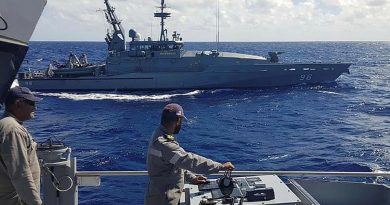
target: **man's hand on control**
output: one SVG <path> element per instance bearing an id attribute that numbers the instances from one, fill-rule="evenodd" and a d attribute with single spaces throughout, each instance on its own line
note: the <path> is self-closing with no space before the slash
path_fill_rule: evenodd
<path id="1" fill-rule="evenodd" d="M 221 168 L 221 170 L 225 171 L 226 170 L 231 170 L 235 169 L 234 165 L 230 162 L 227 162 L 223 164 Z"/>
<path id="2" fill-rule="evenodd" d="M 196 177 L 192 179 L 191 183 L 195 185 L 204 184 L 208 183 L 207 180 L 207 178 L 203 176 L 196 176 Z"/>

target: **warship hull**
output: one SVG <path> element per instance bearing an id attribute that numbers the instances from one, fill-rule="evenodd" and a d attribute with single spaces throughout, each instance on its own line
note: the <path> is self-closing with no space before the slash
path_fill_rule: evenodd
<path id="1" fill-rule="evenodd" d="M 188 72 L 188 69 L 184 72 L 177 71 L 175 72 L 136 72 L 110 76 L 106 75 L 88 77 L 66 78 L 41 78 L 19 79 L 20 86 L 26 86 L 35 91 L 64 91 L 101 90 L 161 90 L 184 89 L 207 89 L 230 88 L 263 88 L 270 87 L 287 86 L 303 84 L 315 84 L 335 81 L 342 73 L 349 73 L 348 68 L 351 64 L 340 64 L 273 64 L 251 65 L 216 67 L 210 66 L 207 70 Z"/>

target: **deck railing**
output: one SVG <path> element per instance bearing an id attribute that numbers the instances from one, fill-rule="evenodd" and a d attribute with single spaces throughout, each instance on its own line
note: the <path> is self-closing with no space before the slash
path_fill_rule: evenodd
<path id="1" fill-rule="evenodd" d="M 289 176 L 337 176 L 360 177 L 390 177 L 390 172 L 332 172 L 310 171 L 233 171 L 232 174 L 234 176 L 243 176 L 264 175 L 268 175 Z M 79 177 L 98 176 L 146 176 L 148 175 L 147 171 L 77 171 L 75 175 Z M 221 172 L 212 175 L 223 175 L 225 172 Z"/>

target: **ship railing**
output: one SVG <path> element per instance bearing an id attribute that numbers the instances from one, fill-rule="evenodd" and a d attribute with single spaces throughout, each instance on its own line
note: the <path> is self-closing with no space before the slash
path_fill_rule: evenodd
<path id="1" fill-rule="evenodd" d="M 390 178 L 390 172 L 386 172 L 382 171 L 378 172 L 334 172 L 312 171 L 233 171 L 232 174 L 234 176 L 250 176 L 267 175 L 271 175 L 295 177 L 370 177 L 378 179 L 385 178 Z M 75 175 L 77 180 L 77 186 L 100 186 L 101 182 L 101 177 L 116 177 L 131 176 L 135 177 L 140 176 L 147 176 L 149 172 L 145 171 L 76 171 Z M 222 171 L 211 175 L 216 176 L 221 176 L 226 173 Z"/>
<path id="2" fill-rule="evenodd" d="M 244 176 L 263 175 L 267 175 L 290 176 L 303 177 L 310 176 L 333 176 L 356 177 L 390 177 L 390 172 L 379 171 L 377 172 L 334 172 L 312 171 L 234 171 L 231 173 L 235 176 Z M 77 177 L 106 176 L 146 176 L 148 175 L 147 171 L 77 171 L 76 174 Z M 224 175 L 225 172 L 221 171 L 221 172 L 211 175 L 215 175 L 219 176 Z"/>

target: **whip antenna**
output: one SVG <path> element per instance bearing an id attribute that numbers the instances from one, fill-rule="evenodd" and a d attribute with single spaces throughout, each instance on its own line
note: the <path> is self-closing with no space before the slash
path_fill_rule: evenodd
<path id="1" fill-rule="evenodd" d="M 216 4 L 216 49 L 218 53 L 219 48 L 220 32 L 219 33 L 220 21 L 220 15 L 219 0 L 215 0 L 217 1 Z"/>

